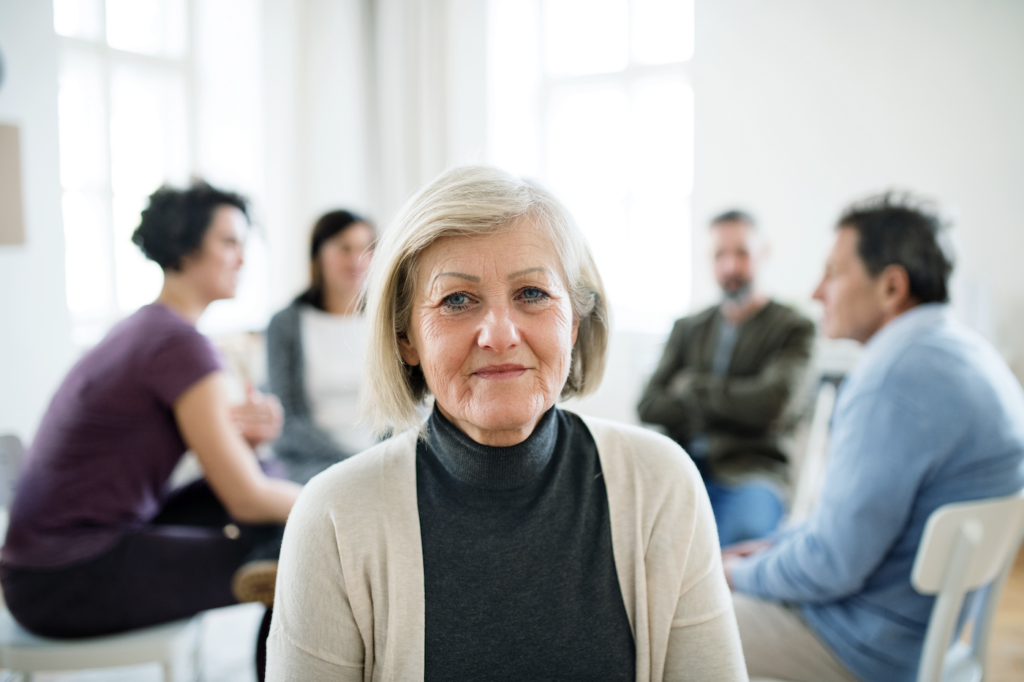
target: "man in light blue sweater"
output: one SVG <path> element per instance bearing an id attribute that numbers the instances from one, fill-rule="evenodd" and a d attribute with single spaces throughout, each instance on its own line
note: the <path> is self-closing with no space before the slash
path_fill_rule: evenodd
<path id="1" fill-rule="evenodd" d="M 826 476 L 815 509 L 808 520 L 775 536 L 772 541 L 725 549 L 724 553 L 750 676 L 779 678 L 801 682 L 911 682 L 916 679 L 918 662 L 934 599 L 918 594 L 910 584 L 911 569 L 928 515 L 943 504 L 1013 494 L 1024 486 L 1024 391 L 999 355 L 984 339 L 954 322 L 948 310 L 947 280 L 952 267 L 938 244 L 939 220 L 904 200 L 885 194 L 849 208 L 839 220 L 835 242 L 815 296 L 824 306 L 826 334 L 833 338 L 851 338 L 866 344 L 862 358 L 841 387 L 834 415 Z"/>

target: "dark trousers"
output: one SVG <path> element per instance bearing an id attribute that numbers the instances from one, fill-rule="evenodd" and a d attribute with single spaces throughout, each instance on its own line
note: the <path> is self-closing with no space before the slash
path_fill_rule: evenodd
<path id="1" fill-rule="evenodd" d="M 15 619 L 28 630 L 42 636 L 70 638 L 112 634 L 186 618 L 208 609 L 236 604 L 229 585 L 235 572 L 246 560 L 278 558 L 283 527 L 275 525 L 256 526 L 234 523 L 204 480 L 200 480 L 176 490 L 158 516 L 149 524 L 125 536 L 116 546 L 99 556 L 77 565 L 52 569 L 21 568 L 0 562 L 0 577 L 7 605 Z M 265 652 L 266 627 L 262 627 L 258 653 Z"/>

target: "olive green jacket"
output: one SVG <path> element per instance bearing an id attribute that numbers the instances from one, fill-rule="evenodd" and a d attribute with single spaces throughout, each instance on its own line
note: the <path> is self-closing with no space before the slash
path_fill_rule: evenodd
<path id="1" fill-rule="evenodd" d="M 707 466 L 713 477 L 726 481 L 736 482 L 753 477 L 767 476 L 783 484 L 788 481 L 788 459 L 783 442 L 795 423 L 787 408 L 800 389 L 810 360 L 815 330 L 811 322 L 788 307 L 771 302 L 741 325 L 726 376 L 714 376 L 712 368 L 722 316 L 717 306 L 676 321 L 659 364 L 652 376 L 638 406 L 641 421 L 664 427 L 668 434 L 685 448 L 696 436 L 704 435 L 708 440 Z"/>

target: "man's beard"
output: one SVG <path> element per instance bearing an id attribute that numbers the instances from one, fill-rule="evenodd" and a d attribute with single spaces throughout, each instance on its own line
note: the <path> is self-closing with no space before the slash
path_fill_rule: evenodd
<path id="1" fill-rule="evenodd" d="M 736 304 L 742 304 L 749 300 L 753 294 L 753 282 L 748 280 L 737 287 L 729 288 L 723 288 L 723 293 L 726 299 Z"/>

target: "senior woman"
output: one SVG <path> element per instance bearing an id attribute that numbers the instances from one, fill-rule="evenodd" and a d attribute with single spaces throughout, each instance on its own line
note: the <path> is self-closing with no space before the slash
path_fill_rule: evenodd
<path id="1" fill-rule="evenodd" d="M 556 399 L 593 392 L 601 379 L 609 329 L 602 285 L 585 241 L 562 205 L 546 190 L 493 169 L 473 167 L 449 171 L 411 199 L 379 243 L 367 282 L 369 341 L 367 405 L 378 429 L 407 430 L 315 477 L 301 495 L 288 522 L 280 563 L 268 661 L 269 680 L 746 680 L 740 644 L 721 564 L 711 510 L 698 473 L 679 446 L 659 435 L 557 409 Z M 415 408 L 430 393 L 434 398 L 434 413 L 420 426 Z"/>

